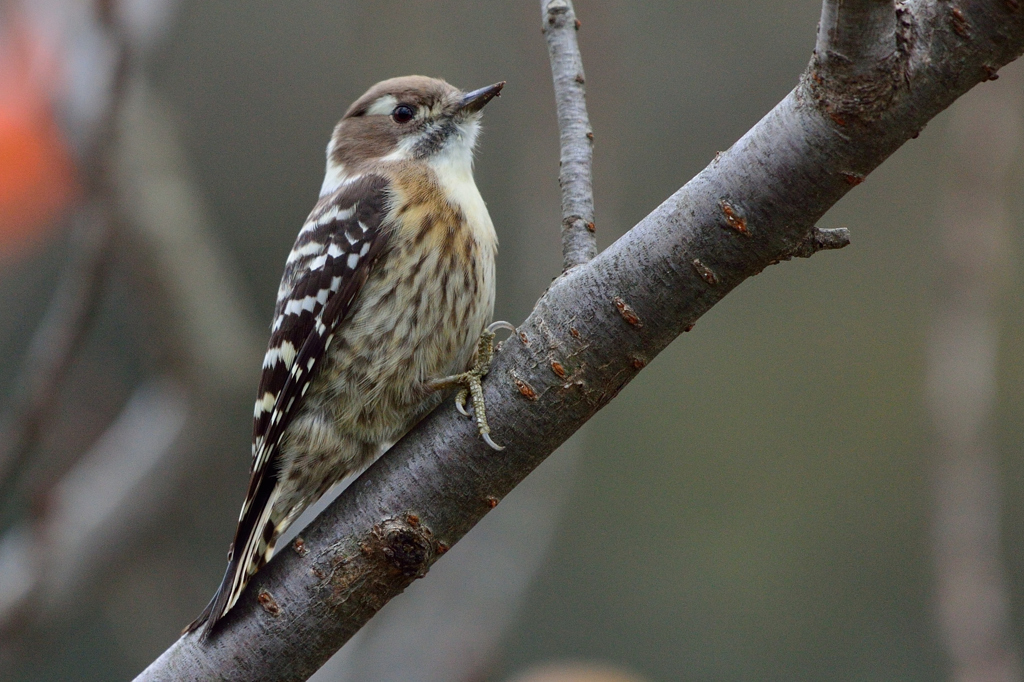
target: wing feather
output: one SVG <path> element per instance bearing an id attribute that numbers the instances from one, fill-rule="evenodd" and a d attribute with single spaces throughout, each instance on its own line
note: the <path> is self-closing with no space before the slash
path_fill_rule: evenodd
<path id="1" fill-rule="evenodd" d="M 186 630 L 190 631 L 206 623 L 202 637 L 208 636 L 215 623 L 233 606 L 251 576 L 269 557 L 275 535 L 284 529 L 272 527 L 271 510 L 279 493 L 277 460 L 281 439 L 303 402 L 303 396 L 377 261 L 386 253 L 389 233 L 384 224 L 389 202 L 389 181 L 381 175 L 367 175 L 349 182 L 317 204 L 301 230 L 287 262 L 278 297 L 269 345 L 264 360 L 254 413 L 253 440 L 253 464 L 249 484 L 229 558 L 228 568 L 219 590 L 204 612 Z"/>

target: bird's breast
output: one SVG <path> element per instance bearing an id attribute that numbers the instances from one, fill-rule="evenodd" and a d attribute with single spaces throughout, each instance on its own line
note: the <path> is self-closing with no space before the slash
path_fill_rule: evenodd
<path id="1" fill-rule="evenodd" d="M 393 179 L 389 247 L 365 284 L 332 346 L 323 379 L 336 399 L 334 408 L 339 426 L 386 439 L 397 435 L 383 432 L 417 416 L 434 405 L 439 396 L 424 395 L 422 383 L 467 369 L 473 358 L 478 337 L 492 316 L 494 297 L 494 261 L 496 245 L 492 223 L 474 185 L 448 185 L 427 167 Z"/>

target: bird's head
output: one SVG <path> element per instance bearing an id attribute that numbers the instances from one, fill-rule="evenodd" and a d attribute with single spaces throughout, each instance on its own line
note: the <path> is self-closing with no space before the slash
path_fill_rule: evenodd
<path id="1" fill-rule="evenodd" d="M 362 173 L 368 165 L 388 161 L 416 160 L 471 166 L 473 149 L 478 134 L 482 108 L 501 92 L 504 81 L 469 92 L 464 92 L 442 80 L 421 76 L 405 76 L 382 81 L 373 86 L 351 105 L 335 129 L 327 149 L 327 173 L 321 195 L 331 191 L 347 178 Z"/>

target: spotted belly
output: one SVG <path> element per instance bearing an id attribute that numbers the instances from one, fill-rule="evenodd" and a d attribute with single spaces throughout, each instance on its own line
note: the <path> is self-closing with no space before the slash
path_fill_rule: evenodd
<path id="1" fill-rule="evenodd" d="M 342 324 L 305 402 L 282 439 L 282 479 L 285 485 L 280 503 L 282 510 L 302 508 L 336 482 L 367 465 L 385 445 L 396 440 L 445 397 L 428 389 L 427 382 L 467 370 L 473 361 L 479 335 L 492 317 L 494 297 L 494 250 L 478 243 L 469 230 L 447 229 L 444 241 L 399 237 L 363 287 L 348 318 Z"/>
<path id="2" fill-rule="evenodd" d="M 368 281 L 346 327 L 332 345 L 329 359 L 320 377 L 337 428 L 379 443 L 397 438 L 444 397 L 425 390 L 426 382 L 466 370 L 472 363 L 479 335 L 493 315 L 493 263 L 487 263 L 481 250 L 475 246 L 466 253 L 450 249 L 418 248 L 413 242 L 393 251 L 379 275 Z"/>

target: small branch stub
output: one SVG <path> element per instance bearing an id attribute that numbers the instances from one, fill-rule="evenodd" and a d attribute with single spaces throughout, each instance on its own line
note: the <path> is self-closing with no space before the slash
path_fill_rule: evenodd
<path id="1" fill-rule="evenodd" d="M 419 518 L 412 514 L 407 514 L 404 519 L 391 518 L 384 521 L 374 530 L 372 543 L 378 546 L 389 564 L 407 578 L 418 578 L 425 575 L 434 558 L 435 548 L 431 532 L 419 522 Z"/>
<path id="2" fill-rule="evenodd" d="M 808 258 L 819 251 L 840 249 L 850 245 L 850 231 L 846 228 L 824 229 L 815 227 L 810 233 L 801 240 L 791 254 L 792 257 Z"/>

